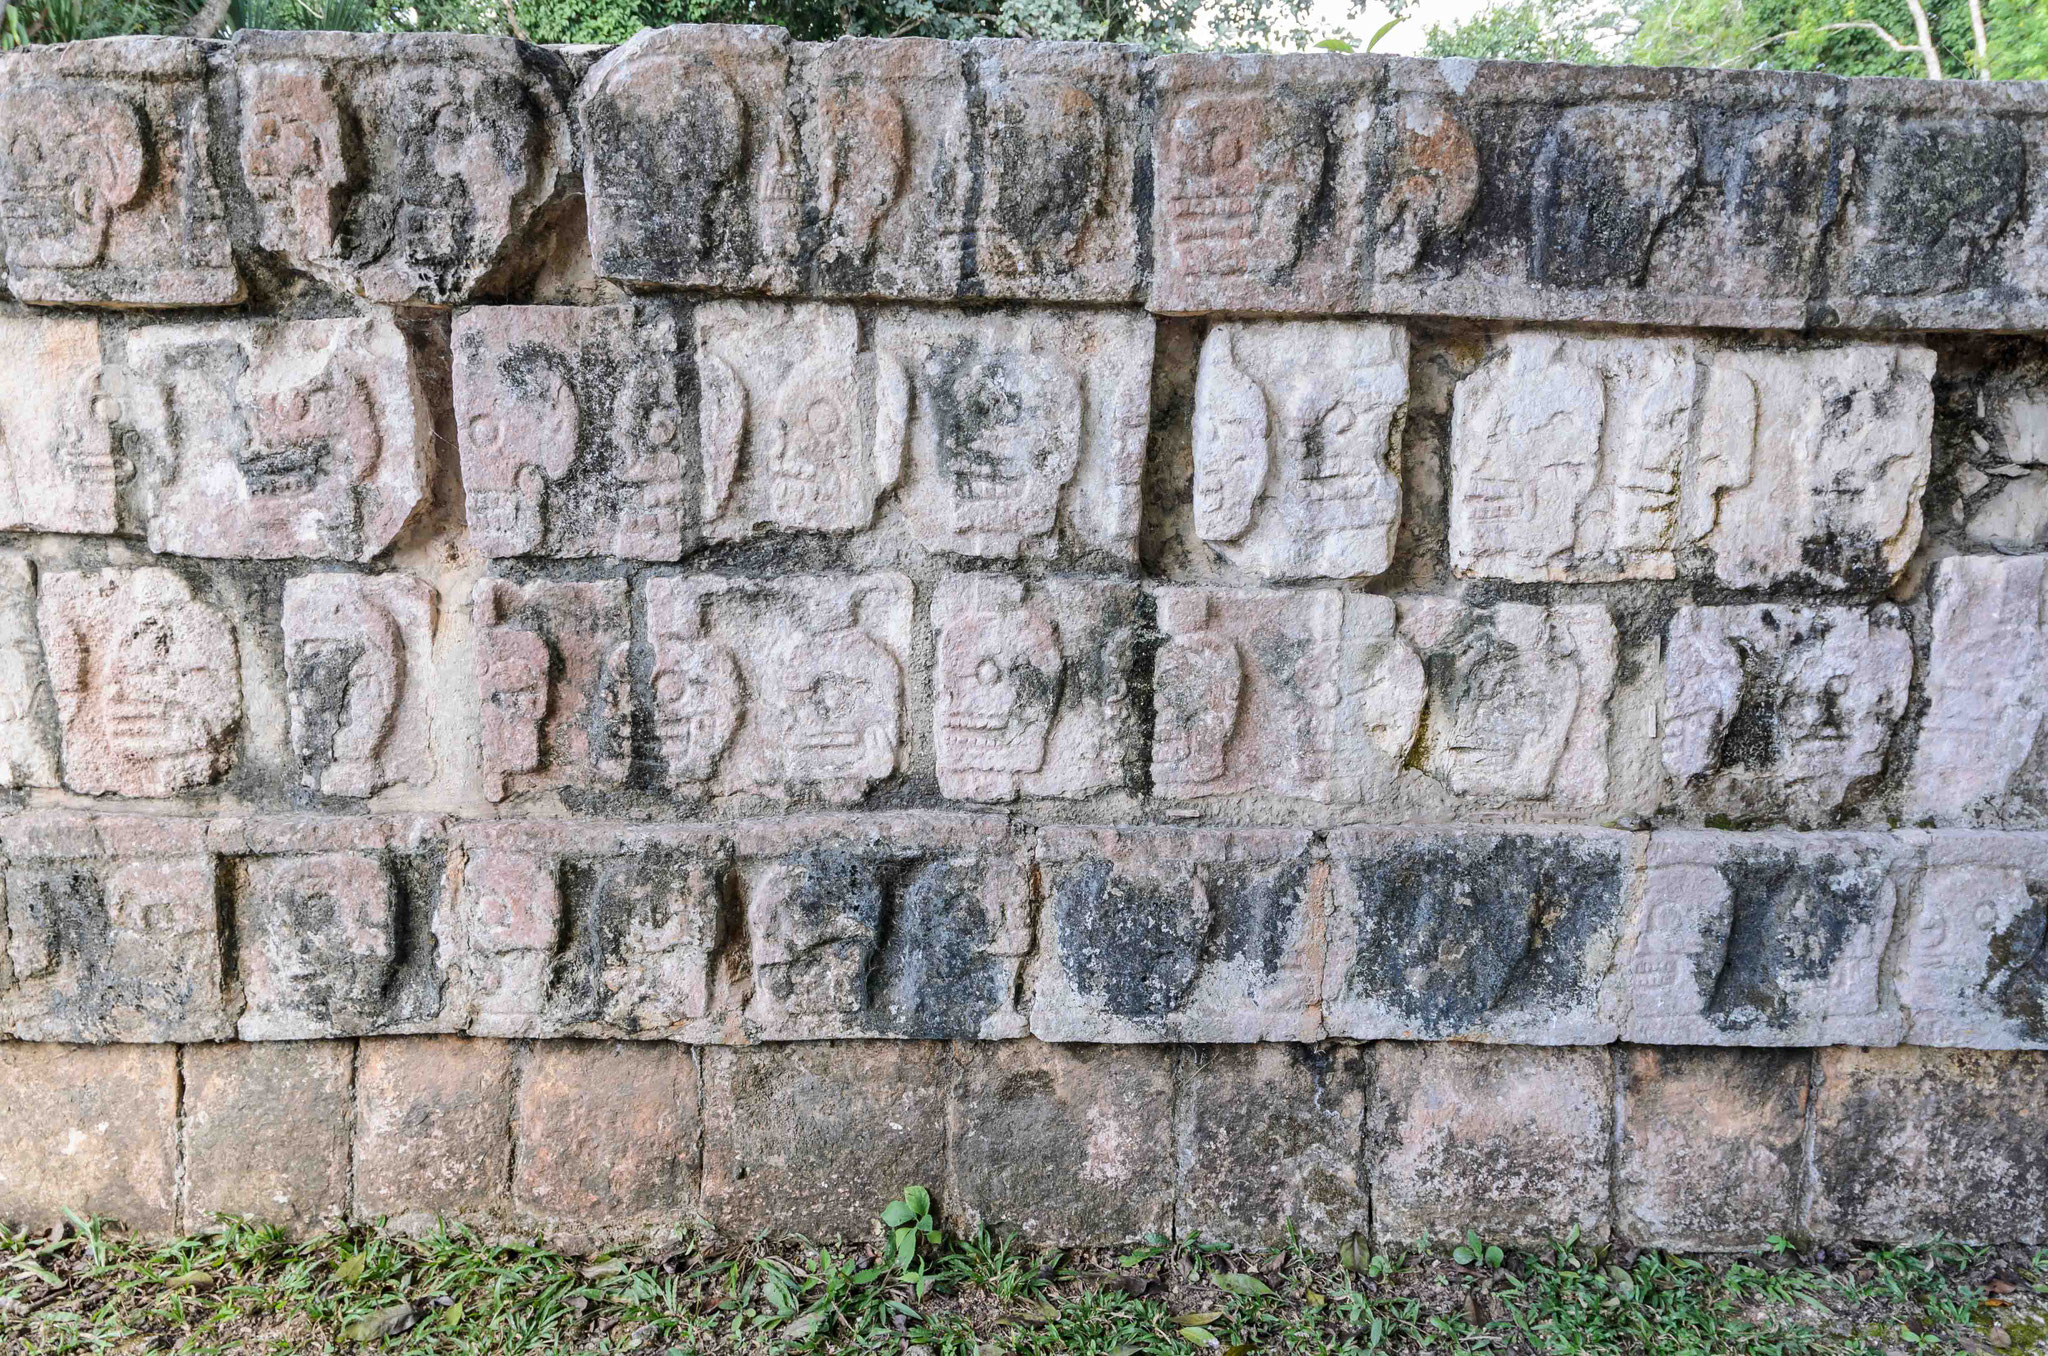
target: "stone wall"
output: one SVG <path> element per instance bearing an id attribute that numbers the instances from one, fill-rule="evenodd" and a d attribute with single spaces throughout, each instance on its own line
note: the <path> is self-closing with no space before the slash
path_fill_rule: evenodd
<path id="1" fill-rule="evenodd" d="M 472 38 L 246 33 L 230 43 L 125 39 L 0 56 L 0 782 L 0 1216 L 33 1223 L 70 1204 L 164 1230 L 228 1209 L 290 1222 L 441 1212 L 568 1231 L 856 1229 L 903 1184 L 933 1185 L 951 1217 L 1078 1243 L 1173 1229 L 1244 1238 L 1563 1230 L 1705 1248 L 1770 1236 L 2048 1238 L 2048 695 L 2048 297 L 2048 98 L 2040 87 L 1313 57 L 1152 57 L 1115 46 L 791 41 L 777 29 L 671 28 L 604 52 Z"/>

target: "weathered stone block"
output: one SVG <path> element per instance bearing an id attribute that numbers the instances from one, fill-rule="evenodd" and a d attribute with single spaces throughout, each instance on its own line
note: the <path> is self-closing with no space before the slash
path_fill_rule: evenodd
<path id="1" fill-rule="evenodd" d="M 839 577 L 789 575 L 759 580 L 694 575 L 648 579 L 643 590 L 653 654 L 653 724 L 668 781 L 681 794 L 749 795 L 851 802 L 897 771 L 906 720 L 906 685 L 912 651 L 911 582 L 898 574 Z"/>
<path id="2" fill-rule="evenodd" d="M 1877 1050 L 1848 1047 L 1820 1051 L 1814 1114 L 1814 1164 L 1807 1229 L 1819 1239 L 1880 1239 L 1905 1243 L 1941 1238 L 1959 1242 L 2039 1242 L 2048 1238 L 2048 1179 L 2048 1063 L 2035 1053 L 1903 1049 Z"/>
<path id="3" fill-rule="evenodd" d="M 878 402 L 882 409 L 878 443 L 900 436 L 904 483 L 898 500 L 916 539 L 929 550 L 981 557 L 1101 556 L 1126 564 L 1134 562 L 1140 517 L 1139 488 L 1149 424 L 1154 323 L 1142 313 L 1118 311 L 947 312 L 891 308 L 875 317 Z M 1029 123 L 1028 100 L 1077 98 L 1080 87 L 1020 77 L 997 98 L 1020 101 L 1001 116 Z"/>
<path id="4" fill-rule="evenodd" d="M 1768 832 L 1745 834 L 1676 830 L 1652 834 L 1641 908 L 1623 950 L 1630 1004 L 1622 1035 L 1627 1040 L 1669 1044 L 1792 1046 L 1851 1043 L 1885 1045 L 1900 1039 L 1903 1019 L 1879 971 L 1897 917 L 1898 875 L 1909 864 L 1906 848 L 1886 834 Z"/>
<path id="5" fill-rule="evenodd" d="M 1341 313 L 1365 310 L 1370 280 L 1359 269 L 1360 243 L 1369 229 L 1367 166 L 1384 63 L 1373 58 L 1299 54 L 1222 56 L 1205 54 L 1160 57 L 1151 65 L 1159 105 L 1154 125 L 1153 308 L 1167 312 L 1234 310 Z M 1449 146 L 1424 146 L 1426 165 L 1404 179 L 1404 207 L 1390 221 L 1419 245 L 1436 230 L 1456 228 L 1470 207 L 1476 169 L 1448 163 Z"/>
<path id="6" fill-rule="evenodd" d="M 40 582 L 38 624 L 62 726 L 62 761 L 65 786 L 86 793 L 161 797 L 217 780 L 227 770 L 243 713 L 238 648 L 234 630 L 224 613 L 195 597 L 189 583 L 167 569 L 151 568 L 49 574 Z"/>
<path id="7" fill-rule="evenodd" d="M 1886 604 L 1868 611 L 1764 605 L 1680 608 L 1670 624 L 1664 662 L 1663 760 L 1683 803 L 1701 813 L 1745 820 L 1785 817 L 1797 823 L 1825 823 L 1882 773 L 1896 725 L 1905 712 L 1913 664 L 1913 645 L 1895 610 Z"/>
<path id="8" fill-rule="evenodd" d="M 304 784 L 328 795 L 367 797 L 399 782 L 425 786 L 435 775 L 431 736 L 433 677 L 432 650 L 438 599 L 430 585 L 409 576 L 324 573 L 290 579 L 284 586 L 282 623 L 291 741 Z"/>
<path id="9" fill-rule="evenodd" d="M 1048 827 L 1038 834 L 1038 863 L 1045 893 L 1031 1024 L 1040 1040 L 1121 1042 L 1315 1040 L 1323 1034 L 1319 1007 L 1324 871 L 1314 859 L 1310 834 L 1282 830 L 1092 829 Z"/>
<path id="10" fill-rule="evenodd" d="M 601 556 L 673 561 L 697 541 L 695 460 L 678 393 L 680 314 L 657 300 L 602 307 L 496 306 L 465 309 L 456 316 L 452 334 L 456 420 L 471 540 L 486 556 Z"/>
<path id="11" fill-rule="evenodd" d="M 548 856 L 487 849 L 469 854 L 463 870 L 459 904 L 461 940 L 458 967 L 461 989 L 471 1008 L 470 1030 L 484 1036 L 532 1035 L 541 1022 L 564 928 L 558 863 Z"/>
<path id="12" fill-rule="evenodd" d="M 478 694 L 482 705 L 481 758 L 486 794 L 495 801 L 522 792 L 566 786 L 615 785 L 624 782 L 631 764 L 632 692 L 629 659 L 631 629 L 625 580 L 539 581 L 524 585 L 488 578 L 477 581 L 472 600 Z"/>
<path id="13" fill-rule="evenodd" d="M 1365 1039 L 1477 1039 L 1547 1045 L 1603 1043 L 1615 1038 L 1620 994 L 1609 976 L 1635 879 L 1635 852 L 1629 835 L 1609 830 L 1348 829 L 1327 834 L 1331 877 L 1327 953 L 1320 984 L 1323 1020 L 1332 1036 Z"/>
<path id="14" fill-rule="evenodd" d="M 791 45 L 786 31 L 766 27 L 705 25 L 644 31 L 610 52 L 589 71 L 578 98 L 591 252 L 599 276 L 636 284 L 783 292 L 793 285 L 803 205 L 795 123 L 786 100 Z"/>
<path id="15" fill-rule="evenodd" d="M 1771 1237 L 1795 1234 L 1804 1172 L 1804 1134 L 1808 1099 L 1808 1052 L 1635 1046 L 1616 1051 L 1620 1115 L 1615 1182 L 1616 1233 L 1632 1244 L 1685 1251 L 1762 1248 Z"/>
<path id="16" fill-rule="evenodd" d="M 1190 799 L 1263 792 L 1324 801 L 1356 801 L 1391 782 L 1413 743 L 1424 698 L 1423 666 L 1396 631 L 1394 604 L 1385 598 L 1325 590 L 1273 591 L 1167 588 L 1157 592 L 1158 622 L 1167 639 L 1154 660 L 1153 793 L 1165 799 Z"/>
<path id="17" fill-rule="evenodd" d="M 37 304 L 136 306 L 214 306 L 237 302 L 243 294 L 208 156 L 211 133 L 206 92 L 207 48 L 199 42 L 173 37 L 123 37 L 13 51 L 0 60 L 0 232 L 6 243 L 8 286 L 18 299 Z"/>
<path id="18" fill-rule="evenodd" d="M 1196 533 L 1232 563 L 1267 578 L 1370 577 L 1389 569 L 1401 507 L 1400 448 L 1408 391 L 1407 331 L 1393 326 L 1329 321 L 1215 325 L 1204 340 L 1195 396 L 1194 485 Z"/>
<path id="19" fill-rule="evenodd" d="M 93 1046 L 0 1042 L 0 1218 L 31 1231 L 62 1222 L 64 1210 L 110 1218 L 144 1234 L 167 1234 L 176 1228 L 175 1195 L 178 1165 L 178 1050 L 170 1045 Z"/>
<path id="20" fill-rule="evenodd" d="M 1362 1047 L 1257 1044 L 1190 1047 L 1180 1050 L 1175 1110 L 1178 1163 L 1175 1228 L 1182 1236 L 1197 1231 L 1204 1240 L 1246 1247 L 1276 1246 L 1286 1241 L 1288 1225 L 1304 1245 L 1328 1252 L 1370 1232 L 1363 1133 L 1372 1069 L 1371 1053 Z"/>
<path id="21" fill-rule="evenodd" d="M 818 295 L 950 299 L 961 290 L 967 248 L 976 240 L 965 215 L 972 186 L 966 44 L 927 39 L 881 40 L 846 37 L 828 44 L 803 44 L 794 48 L 796 99 L 810 110 L 799 132 L 804 161 L 809 170 L 807 210 L 815 213 L 816 226 L 800 236 L 804 278 Z"/>
<path id="22" fill-rule="evenodd" d="M 508 1042 L 445 1037 L 367 1039 L 359 1043 L 357 1056 L 352 1213 L 359 1217 L 392 1216 L 402 1226 L 429 1222 L 437 1215 L 475 1218 L 504 1208 L 511 1174 L 515 1047 Z"/>
<path id="23" fill-rule="evenodd" d="M 933 714 L 936 767 L 942 794 L 959 799 L 1005 801 L 1022 795 L 1075 797 L 1134 784 L 1141 767 L 1143 733 L 1135 687 L 1137 651 L 1151 624 L 1137 585 L 1061 579 L 1034 581 L 976 574 L 950 576 L 939 585 L 930 604 L 935 642 Z"/>
<path id="24" fill-rule="evenodd" d="M 1458 1236 L 1473 1229 L 1490 1242 L 1539 1244 L 1562 1235 L 1575 1223 L 1588 1241 L 1603 1242 L 1609 1232 L 1613 1102 L 1610 1059 L 1606 1049 L 1513 1047 L 1446 1043 L 1408 1044 L 1384 1042 L 1372 1047 L 1376 1067 L 1367 1133 L 1376 1239 L 1386 1243 Z"/>
<path id="25" fill-rule="evenodd" d="M 1018 971 L 1032 939 L 1028 862 L 1001 819 L 924 813 L 880 816 L 820 816 L 736 826 L 753 977 L 747 1028 L 757 1040 L 890 1036 L 920 1039 L 1003 1039 L 1023 1034 L 1025 1019 L 1017 1010 Z"/>
<path id="26" fill-rule="evenodd" d="M 234 1030 L 226 992 L 216 864 L 210 855 L 117 861 L 95 858 L 40 860 L 19 852 L 12 854 L 6 871 L 7 965 L 12 980 L 0 1003 L 9 1034 L 25 1040 L 162 1042 L 223 1039 Z"/>
<path id="27" fill-rule="evenodd" d="M 516 1106 L 516 1151 L 512 1182 L 515 1205 L 543 1219 L 558 1222 L 568 1240 L 586 1239 L 620 1225 L 673 1226 L 694 1211 L 700 1126 L 698 1075 L 690 1050 L 680 1044 L 553 1041 L 532 1046 L 521 1063 Z"/>
<path id="28" fill-rule="evenodd" d="M 37 632 L 36 601 L 32 566 L 21 557 L 0 555 L 0 788 L 53 787 L 59 784 L 56 703 Z"/>
<path id="29" fill-rule="evenodd" d="M 188 1046 L 182 1053 L 183 1166 L 185 1181 L 182 1229 L 201 1230 L 216 1213 L 249 1217 L 303 1234 L 339 1223 L 348 1216 L 350 1099 L 354 1046 L 348 1042 L 298 1041 Z"/>
<path id="30" fill-rule="evenodd" d="M 1019 43 L 982 39 L 971 44 L 979 102 L 974 125 L 982 179 L 967 268 L 982 295 L 1053 301 L 1129 301 L 1140 289 L 1136 187 L 1140 160 L 1142 54 L 1137 48 L 1078 42 Z"/>
<path id="31" fill-rule="evenodd" d="M 2010 356 L 1979 353 L 1957 353 L 1938 376 L 1936 422 L 1936 493 L 1930 493 L 1929 526 L 1952 520 L 1966 546 L 2008 554 L 2024 554 L 2048 549 L 2048 370 L 2037 360 L 2012 361 Z"/>
<path id="32" fill-rule="evenodd" d="M 150 547 L 159 552 L 197 556 L 369 560 L 389 546 L 427 494 L 433 414 L 407 339 L 390 318 L 382 315 L 334 320 L 227 322 L 143 327 L 128 336 L 123 419 L 138 432 L 139 475 Z"/>
<path id="33" fill-rule="evenodd" d="M 0 316 L 0 377 L 10 394 L 0 414 L 0 528 L 71 533 L 113 533 L 117 528 L 116 492 L 134 471 L 125 449 L 116 446 L 110 422 L 122 407 L 102 366 L 99 322 L 94 318 L 47 316 Z"/>
<path id="34" fill-rule="evenodd" d="M 2048 779 L 2040 770 L 2039 746 L 2044 707 L 2043 673 L 2048 671 L 2048 558 L 1950 557 L 1935 566 L 1932 630 L 1926 682 L 1927 700 L 1905 794 L 1906 815 L 1920 821 L 2037 820 L 2048 805 Z"/>
<path id="35" fill-rule="evenodd" d="M 1887 587 L 1918 546 L 1931 450 L 1933 353 L 1923 348 L 1868 344 L 1798 350 L 1713 349 L 1689 339 L 1591 338 L 1530 331 L 1511 334 L 1454 395 L 1450 532 L 1452 563 L 1463 574 L 1532 581 L 1669 578 L 1701 551 L 1719 582 L 1744 587 L 1796 581 L 1876 591 Z"/>
<path id="36" fill-rule="evenodd" d="M 508 38 L 438 34 L 363 35 L 242 30 L 232 46 L 240 168 L 254 205 L 258 242 L 292 266 L 338 288 L 381 303 L 439 305 L 461 300 L 507 261 L 529 225 L 572 183 L 577 161 L 562 95 L 569 78 L 558 57 Z"/>
<path id="37" fill-rule="evenodd" d="M 1905 1018 L 1904 1042 L 1916 1045 L 1961 1046 L 1981 1049 L 2048 1048 L 2048 835 L 1949 831 L 1925 835 L 1913 882 L 1911 910 L 1900 919 L 1905 936 L 1893 982 Z"/>
<path id="38" fill-rule="evenodd" d="M 248 858 L 240 863 L 236 894 L 236 927 L 245 1010 L 237 1029 L 242 1040 L 287 1040 L 430 1027 L 443 1012 L 444 945 L 435 930 L 443 853 L 436 847 L 402 855 L 362 851 Z"/>
<path id="39" fill-rule="evenodd" d="M 1020 1041 L 960 1045 L 958 1086 L 948 1111 L 956 1197 L 947 1210 L 962 1228 L 1013 1226 L 1026 1237 L 1057 1238 L 1078 1246 L 1112 1246 L 1171 1229 L 1175 1184 L 1172 1051 L 1155 1047 L 1068 1045 Z"/>
<path id="40" fill-rule="evenodd" d="M 1455 804 L 1494 805 L 1543 802 L 1565 811 L 1590 811 L 1608 802 L 1619 646 L 1615 625 L 1606 608 L 1596 604 L 1538 605 L 1518 602 L 1477 608 L 1452 599 L 1412 598 L 1399 604 L 1402 688 L 1415 684 L 1426 691 L 1418 725 L 1404 700 L 1401 720 L 1388 726 L 1415 730 L 1405 751 L 1407 765 L 1423 770 Z"/>
<path id="41" fill-rule="evenodd" d="M 775 1043 L 738 1049 L 715 1047 L 703 1051 L 703 1211 L 716 1229 L 731 1236 L 798 1233 L 816 1237 L 866 1237 L 883 1204 L 911 1185 L 927 1186 L 944 1203 L 947 1162 L 946 1107 L 954 1072 L 946 1044 L 938 1042 Z M 1008 1044 L 972 1048 L 1006 1049 Z"/>

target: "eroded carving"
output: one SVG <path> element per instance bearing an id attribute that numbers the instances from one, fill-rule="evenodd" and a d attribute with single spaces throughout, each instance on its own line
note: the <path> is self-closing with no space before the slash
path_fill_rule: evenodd
<path id="1" fill-rule="evenodd" d="M 398 974 L 401 901 L 388 864 L 377 854 L 348 852 L 298 857 L 257 857 L 246 862 L 246 890 L 241 905 L 243 987 L 247 1008 L 238 1030 L 244 1040 L 322 1038 L 363 1034 L 378 1028 L 390 1014 L 387 996 Z"/>
<path id="2" fill-rule="evenodd" d="M 111 423 L 121 410 L 100 363 L 100 326 L 95 319 L 0 317 L 0 377 L 10 394 L 0 406 L 0 529 L 109 534 L 117 529 L 116 494 L 132 475 L 134 467 L 114 439 Z"/>
<path id="3" fill-rule="evenodd" d="M 1894 612 L 1761 606 L 1682 608 L 1671 622 L 1665 657 L 1664 763 L 1685 796 L 1706 813 L 1745 819 L 1783 814 L 1807 824 L 1830 816 L 1858 784 L 1881 773 L 1894 726 L 1905 711 L 1913 658 L 1911 641 Z"/>
<path id="4" fill-rule="evenodd" d="M 238 649 L 233 627 L 219 610 L 195 598 L 188 583 L 166 569 L 143 569 L 51 574 L 41 582 L 37 618 L 61 722 L 64 783 L 75 791 L 161 797 L 217 780 L 229 767 L 242 712 Z"/>
<path id="5" fill-rule="evenodd" d="M 1177 268 L 1191 274 L 1252 274 L 1269 283 L 1278 281 L 1299 257 L 1307 215 L 1319 187 L 1328 150 L 1327 133 L 1311 108 L 1259 91 L 1204 91 L 1189 95 L 1176 106 L 1166 127 L 1165 154 L 1178 171 L 1162 204 L 1166 246 Z"/>
<path id="6" fill-rule="evenodd" d="M 473 597 L 477 676 L 482 712 L 482 765 L 486 794 L 494 801 L 516 793 L 559 786 L 615 785 L 624 781 L 631 764 L 631 681 L 628 663 L 630 632 L 625 581 L 562 582 L 542 581 L 521 586 L 494 579 L 478 581 Z"/>
<path id="7" fill-rule="evenodd" d="M 1843 257 L 1833 268 L 1848 291 L 1884 297 L 1924 295 L 1977 288 L 1997 279 L 1993 252 L 2012 224 L 2020 218 L 2027 192 L 2027 149 L 2020 126 L 2001 117 L 1966 116 L 1858 119 L 1859 149 L 1850 163 L 1841 230 Z"/>
<path id="8" fill-rule="evenodd" d="M 459 967 L 470 1012 L 470 1030 L 476 1035 L 515 1036 L 541 1034 L 552 969 L 562 942 L 564 916 L 556 863 L 546 856 L 499 849 L 473 851 L 465 862 L 459 899 L 462 941 Z"/>
<path id="9" fill-rule="evenodd" d="M 406 338 L 387 317 L 357 319 L 164 326 L 141 329 L 128 340 L 128 369 L 134 393 L 122 409 L 141 436 L 140 469 L 150 544 L 154 550 L 181 555 L 369 560 L 390 545 L 427 493 L 427 456 L 433 435 L 431 415 Z"/>
<path id="10" fill-rule="evenodd" d="M 36 604 L 31 568 L 24 559 L 0 556 L 0 788 L 51 787 L 58 785 L 58 765 L 55 732 L 55 703 L 37 635 Z"/>
<path id="11" fill-rule="evenodd" d="M 723 939 L 722 863 L 702 854 L 656 850 L 633 860 L 606 861 L 594 868 L 594 907 L 600 923 L 603 957 L 598 977 L 605 1025 L 638 1035 L 669 1031 L 712 1013 L 713 959 Z"/>
<path id="12" fill-rule="evenodd" d="M 2040 835 L 1945 832 L 1927 836 L 1912 917 L 1895 980 L 1906 1024 L 1902 1039 L 1910 1044 L 1992 1049 L 2048 1047 L 2048 894 L 2047 843 Z"/>
<path id="13" fill-rule="evenodd" d="M 721 759 L 731 745 L 745 711 L 746 693 L 738 661 L 731 647 L 704 634 L 705 598 L 651 583 L 647 603 L 647 627 L 655 657 L 651 679 L 654 730 L 670 784 L 678 790 L 700 792 L 716 778 Z"/>
<path id="14" fill-rule="evenodd" d="M 1578 106 L 1563 113 L 1546 136 L 1532 166 L 1529 279 L 1534 282 L 1572 287 L 1639 287 L 1644 283 L 1657 234 L 1692 189 L 1699 162 L 1699 145 L 1687 114 L 1676 106 L 1655 104 Z"/>
<path id="15" fill-rule="evenodd" d="M 1194 461 L 1196 531 L 1228 560 L 1271 578 L 1366 577 L 1389 568 L 1400 507 L 1399 444 L 1408 387 L 1407 332 L 1396 327 L 1328 322 L 1218 325 L 1205 340 L 1196 386 Z"/>
<path id="16" fill-rule="evenodd" d="M 330 795 L 367 797 L 399 781 L 425 785 L 434 775 L 430 734 L 431 653 L 436 601 L 433 589 L 422 581 L 401 575 L 318 574 L 292 579 L 285 585 L 282 617 L 292 747 L 306 784 Z"/>
<path id="17" fill-rule="evenodd" d="M 1459 235 L 1476 202 L 1480 181 L 1478 154 L 1469 131 L 1447 104 L 1432 97 L 1410 95 L 1397 100 L 1392 113 L 1394 177 L 1377 209 L 1375 257 L 1379 278 L 1408 278 Z"/>
<path id="18" fill-rule="evenodd" d="M 1981 817 L 1993 823 L 2004 817 L 2032 820 L 2048 805 L 2048 773 L 2043 770 L 2041 732 L 2048 671 L 2048 558 L 1977 557 L 1946 558 L 1935 567 L 1932 638 L 1928 654 L 1927 703 L 1906 788 L 1906 813 L 1911 819 L 1956 822 Z"/>

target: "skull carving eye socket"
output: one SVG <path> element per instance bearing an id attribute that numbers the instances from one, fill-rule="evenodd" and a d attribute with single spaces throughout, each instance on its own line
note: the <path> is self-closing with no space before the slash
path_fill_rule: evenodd
<path id="1" fill-rule="evenodd" d="M 8 145 L 8 155 L 16 164 L 26 169 L 39 167 L 43 158 L 43 149 L 39 139 L 32 133 L 24 131 L 11 139 Z"/>
<path id="2" fill-rule="evenodd" d="M 1356 411 L 1349 403 L 1340 401 L 1323 417 L 1322 426 L 1325 431 L 1331 434 L 1341 435 L 1350 432 L 1357 422 Z"/>
<path id="3" fill-rule="evenodd" d="M 654 446 L 663 447 L 673 444 L 678 436 L 678 423 L 673 413 L 664 409 L 650 413 L 645 425 L 644 435 L 648 443 Z"/>
<path id="4" fill-rule="evenodd" d="M 503 428 L 496 418 L 488 415 L 478 415 L 473 417 L 470 423 L 470 430 L 472 437 L 479 446 L 493 450 L 501 446 L 503 439 Z"/>
<path id="5" fill-rule="evenodd" d="M 992 658 L 984 658 L 976 669 L 976 679 L 985 686 L 995 686 L 1001 681 L 1003 674 L 1000 665 Z"/>
<path id="6" fill-rule="evenodd" d="M 282 124 L 275 114 L 266 114 L 257 118 L 255 126 L 255 135 L 259 144 L 268 147 L 276 145 L 282 137 Z"/>
<path id="7" fill-rule="evenodd" d="M 805 414 L 806 425 L 816 435 L 827 436 L 837 433 L 841 426 L 840 411 L 835 403 L 826 399 L 820 399 L 809 406 Z"/>

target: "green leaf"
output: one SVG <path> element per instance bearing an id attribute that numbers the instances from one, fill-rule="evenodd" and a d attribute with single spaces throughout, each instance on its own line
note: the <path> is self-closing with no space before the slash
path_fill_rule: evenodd
<path id="1" fill-rule="evenodd" d="M 1219 1320 L 1223 1317 L 1222 1311 L 1202 1311 L 1171 1316 L 1169 1322 L 1177 1328 L 1204 1327 Z"/>
<path id="2" fill-rule="evenodd" d="M 853 1285 L 860 1286 L 870 1285 L 886 1272 L 884 1267 L 874 1267 L 859 1271 L 851 1275 L 850 1280 Z"/>
<path id="3" fill-rule="evenodd" d="M 915 1258 L 916 1246 L 916 1232 L 907 1229 L 897 1231 L 896 1237 L 895 1264 L 898 1269 L 907 1269 Z"/>
<path id="4" fill-rule="evenodd" d="M 1470 1266 L 1475 1260 L 1475 1254 L 1471 1248 L 1462 1244 L 1454 1248 L 1453 1255 L 1454 1260 L 1458 1265 Z"/>
<path id="5" fill-rule="evenodd" d="M 1379 42 L 1383 39 L 1396 27 L 1403 21 L 1399 15 L 1385 23 L 1376 31 L 1366 44 L 1365 49 L 1368 53 L 1375 50 Z"/>
<path id="6" fill-rule="evenodd" d="M 376 1341 L 385 1337 L 405 1332 L 413 1326 L 414 1310 L 409 1303 L 401 1302 L 384 1308 L 344 1325 L 340 1334 L 344 1340 L 362 1342 Z"/>
<path id="7" fill-rule="evenodd" d="M 1341 1267 L 1346 1271 L 1359 1272 L 1366 1270 L 1370 1256 L 1370 1251 L 1364 1239 L 1356 1232 L 1346 1238 L 1340 1247 L 1338 1255 Z"/>
<path id="8" fill-rule="evenodd" d="M 357 1253 L 344 1258 L 335 1268 L 335 1279 L 341 1284 L 352 1284 L 361 1278 L 366 1268 L 367 1262 L 367 1254 Z"/>
<path id="9" fill-rule="evenodd" d="M 1333 52 L 1348 53 L 1356 50 L 1351 42 L 1343 38 L 1331 37 L 1319 41 L 1315 44 L 1317 48 Z"/>
<path id="10" fill-rule="evenodd" d="M 910 1225 L 917 1218 L 916 1213 L 902 1201 L 892 1201 L 884 1210 L 881 1217 L 884 1224 L 892 1229 Z"/>
<path id="11" fill-rule="evenodd" d="M 1274 1293 L 1268 1285 L 1257 1277 L 1243 1273 L 1224 1273 L 1212 1277 L 1212 1283 L 1227 1293 L 1248 1298 L 1269 1296 Z"/>
<path id="12" fill-rule="evenodd" d="M 913 1186 L 905 1189 L 903 1199 L 915 1215 L 922 1216 L 929 1213 L 931 1204 L 930 1196 L 927 1190 L 920 1186 Z"/>
<path id="13" fill-rule="evenodd" d="M 794 1342 L 803 1340 L 813 1336 L 822 1328 L 826 1316 L 823 1311 L 813 1310 L 797 1317 L 785 1326 L 779 1335 L 782 1340 Z"/>
<path id="14" fill-rule="evenodd" d="M 1185 1340 L 1197 1346 L 1210 1346 L 1217 1345 L 1217 1340 L 1207 1328 L 1199 1326 L 1192 1326 L 1180 1329 L 1178 1335 Z"/>

